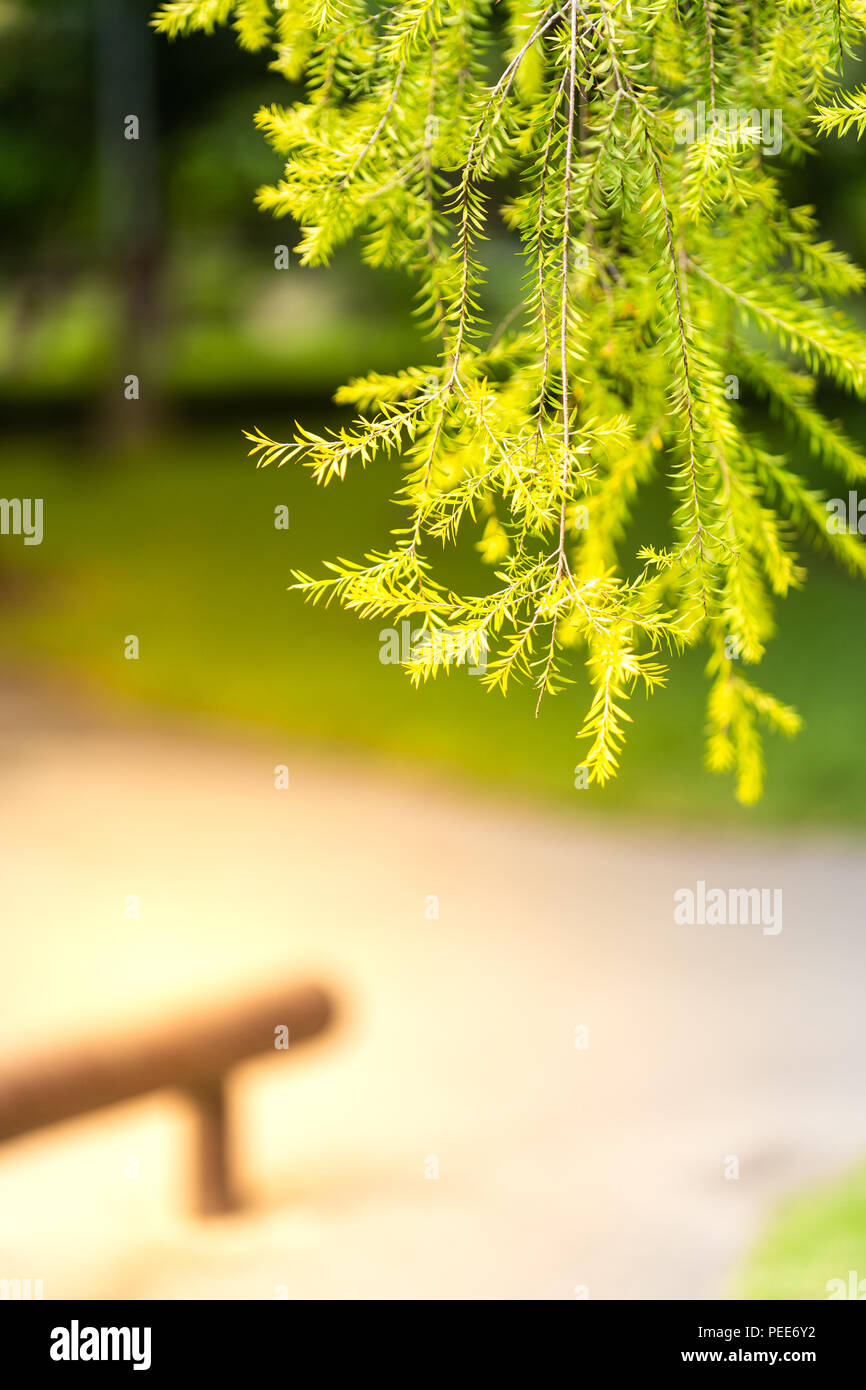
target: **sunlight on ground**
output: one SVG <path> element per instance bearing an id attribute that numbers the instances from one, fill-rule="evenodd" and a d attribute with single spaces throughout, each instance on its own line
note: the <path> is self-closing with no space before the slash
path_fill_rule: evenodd
<path id="1" fill-rule="evenodd" d="M 43 1278 L 46 1297 L 574 1296 L 707 1297 L 717 1292 L 774 1197 L 851 1158 L 866 1144 L 864 1028 L 857 997 L 866 951 L 859 928 L 860 851 L 586 828 L 520 806 L 470 800 L 431 780 L 383 778 L 372 765 L 301 755 L 278 736 L 240 747 L 196 736 L 43 719 L 17 711 L 2 748 L 5 935 L 0 1042 L 8 1056 L 56 1047 L 285 980 L 320 979 L 338 991 L 344 1015 L 328 1039 L 241 1067 L 231 1081 L 238 1177 L 251 1205 L 230 1218 L 199 1221 L 188 1206 L 191 1116 L 183 1099 L 167 1093 L 8 1144 L 0 1153 L 3 1277 Z M 697 880 L 778 883 L 785 892 L 785 931 L 772 938 L 751 927 L 674 927 L 672 892 Z M 274 790 L 273 767 L 290 765 L 290 791 Z M 740 1155 L 740 1181 L 723 1180 L 725 1157 Z M 140 921 L 124 920 L 127 895 L 139 896 Z M 589 1049 L 575 1047 L 576 1029 L 588 1028 Z M 438 898 L 439 919 L 425 915 L 431 894 Z"/>

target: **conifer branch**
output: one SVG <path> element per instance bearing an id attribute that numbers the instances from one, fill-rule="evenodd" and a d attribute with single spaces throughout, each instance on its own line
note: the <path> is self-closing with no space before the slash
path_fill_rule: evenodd
<path id="1" fill-rule="evenodd" d="M 338 390 L 335 401 L 355 413 L 350 423 L 316 432 L 298 424 L 286 443 L 253 429 L 246 436 L 258 466 L 302 465 L 322 486 L 388 457 L 400 460 L 399 525 L 359 562 L 339 559 L 319 577 L 298 573 L 295 585 L 311 603 L 337 601 L 362 617 L 411 617 L 442 638 L 406 664 L 415 684 L 484 650 L 487 687 L 505 692 L 518 679 L 535 686 L 536 708 L 585 670 L 589 705 L 581 730 L 589 779 L 601 785 L 618 771 L 634 690 L 652 692 L 683 645 L 703 643 L 708 656 L 708 766 L 732 774 L 741 801 L 759 796 L 764 772 L 760 728 L 796 733 L 797 715 L 747 677 L 774 634 L 774 602 L 804 581 L 797 543 L 823 548 L 857 576 L 866 576 L 866 548 L 858 533 L 828 527 L 826 499 L 765 444 L 725 385 L 739 373 L 788 432 L 851 486 L 866 485 L 866 453 L 817 407 L 814 383 L 821 376 L 866 398 L 866 339 L 855 318 L 828 301 L 862 294 L 865 274 L 820 235 L 812 209 L 787 206 L 778 167 L 811 153 L 815 137 L 866 131 L 866 88 L 842 89 L 838 67 L 866 38 L 866 4 L 836 0 L 720 6 L 714 1 L 512 0 L 506 10 L 483 0 L 413 0 L 373 7 L 360 0 L 171 0 L 154 15 L 154 27 L 169 37 L 230 25 L 249 51 L 273 45 L 275 70 L 305 89 L 286 109 L 271 105 L 255 118 L 283 167 L 257 197 L 260 207 L 299 225 L 301 263 L 326 265 L 338 247 L 355 240 L 370 267 L 402 267 L 418 286 L 418 318 L 437 345 L 432 363 L 361 376 Z M 525 260 L 525 281 L 493 332 L 484 324 L 490 275 L 483 244 L 508 235 Z M 439 580 L 425 543 L 456 544 L 474 527 L 479 560 L 494 576 L 461 594 Z M 656 479 L 669 486 L 671 542 L 664 548 L 630 538 L 645 489 Z M 513 190 L 499 217 L 494 194 Z"/>

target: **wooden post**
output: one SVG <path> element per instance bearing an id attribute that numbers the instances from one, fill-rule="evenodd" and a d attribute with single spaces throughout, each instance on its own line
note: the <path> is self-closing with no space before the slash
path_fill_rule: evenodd
<path id="1" fill-rule="evenodd" d="M 239 1203 L 231 1178 L 230 1149 L 225 1084 L 229 1068 L 248 1058 L 272 1052 L 284 1059 L 289 1054 L 275 1049 L 275 1038 L 280 1029 L 288 1028 L 293 1048 L 326 1029 L 334 1015 L 332 996 L 315 984 L 272 989 L 267 995 L 228 1003 L 197 1016 L 185 1013 L 168 1027 L 75 1044 L 13 1066 L 0 1064 L 0 1142 L 162 1089 L 178 1089 L 190 1098 L 196 1109 L 195 1163 L 197 1206 L 203 1212 L 226 1212 Z"/>
<path id="2" fill-rule="evenodd" d="M 230 1143 L 225 1082 L 222 1078 L 214 1078 L 188 1088 L 186 1093 L 194 1104 L 197 1130 L 195 1140 L 194 1175 L 197 1210 L 204 1216 L 232 1211 L 240 1204 L 231 1179 Z"/>

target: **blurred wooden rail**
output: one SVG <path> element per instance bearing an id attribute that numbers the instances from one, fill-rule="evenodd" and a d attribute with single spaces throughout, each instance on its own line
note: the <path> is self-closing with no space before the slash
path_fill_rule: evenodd
<path id="1" fill-rule="evenodd" d="M 238 1204 L 229 1167 L 225 1077 L 231 1067 L 253 1056 L 275 1051 L 278 1030 L 285 1026 L 289 1035 L 289 1051 L 277 1050 L 276 1057 L 287 1058 L 297 1044 L 321 1033 L 333 1019 L 334 1005 L 329 993 L 315 984 L 279 989 L 264 996 L 197 1015 L 183 1015 L 169 1025 L 112 1039 L 48 1053 L 8 1068 L 0 1064 L 0 1142 L 84 1114 L 163 1089 L 181 1089 L 193 1100 L 197 1113 L 197 1188 L 199 1209 L 204 1212 L 226 1211 Z"/>

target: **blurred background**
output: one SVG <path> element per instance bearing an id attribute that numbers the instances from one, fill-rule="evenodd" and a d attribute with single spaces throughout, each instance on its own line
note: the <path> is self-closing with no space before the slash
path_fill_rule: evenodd
<path id="1" fill-rule="evenodd" d="M 251 1198 L 246 1216 L 196 1224 L 183 1209 L 184 1106 L 163 1097 L 0 1149 L 0 1277 L 44 1277 L 46 1296 L 385 1296 L 712 1297 L 735 1288 L 756 1296 L 825 1297 L 824 1281 L 866 1265 L 866 1187 L 856 1161 L 866 1144 L 859 993 L 866 771 L 863 590 L 816 554 L 806 589 L 784 603 L 761 683 L 801 710 L 806 726 L 794 744 L 769 743 L 766 797 L 746 812 L 704 767 L 702 656 L 691 652 L 636 718 L 619 779 L 602 793 L 573 788 L 587 688 L 582 675 L 535 720 L 530 690 L 500 699 L 461 671 L 419 691 L 379 657 L 379 624 L 301 604 L 288 573 L 386 544 L 397 468 L 385 462 L 323 491 L 298 471 L 254 469 L 240 432 L 255 425 L 284 440 L 296 418 L 314 428 L 338 419 L 331 396 L 352 374 L 428 360 L 405 281 L 364 268 L 350 249 L 327 270 L 274 265 L 294 230 L 255 211 L 253 193 L 280 168 L 251 121 L 257 107 L 293 96 L 262 55 L 240 52 L 230 31 L 171 44 L 148 31 L 149 4 L 131 0 L 0 0 L 0 407 L 3 496 L 44 498 L 44 543 L 0 537 L 3 886 L 2 1040 L 9 1056 L 128 1025 L 306 971 L 335 985 L 347 1005 L 339 1028 L 283 1074 L 273 1060 L 246 1068 L 237 1088 L 239 1158 Z M 670 893 L 697 880 L 785 885 L 787 925 L 781 938 L 673 936 Z M 828 236 L 866 263 L 866 166 L 854 140 L 830 144 L 788 179 L 791 200 L 816 205 Z M 491 280 L 503 314 L 520 294 L 520 264 L 509 243 L 493 238 Z M 864 411 L 826 392 L 821 405 L 862 441 Z M 655 524 L 663 499 L 648 496 L 640 524 Z M 786 1194 L 796 1208 L 760 1233 Z M 722 1177 L 729 1155 L 743 1155 L 740 1179 Z M 797 457 L 798 470 L 825 485 L 813 459 Z M 274 768 L 289 768 L 289 792 L 274 789 Z M 127 635 L 139 637 L 140 659 L 123 659 Z M 276 506 L 289 508 L 289 530 L 274 529 Z M 138 140 L 124 138 L 127 115 L 139 117 Z"/>

